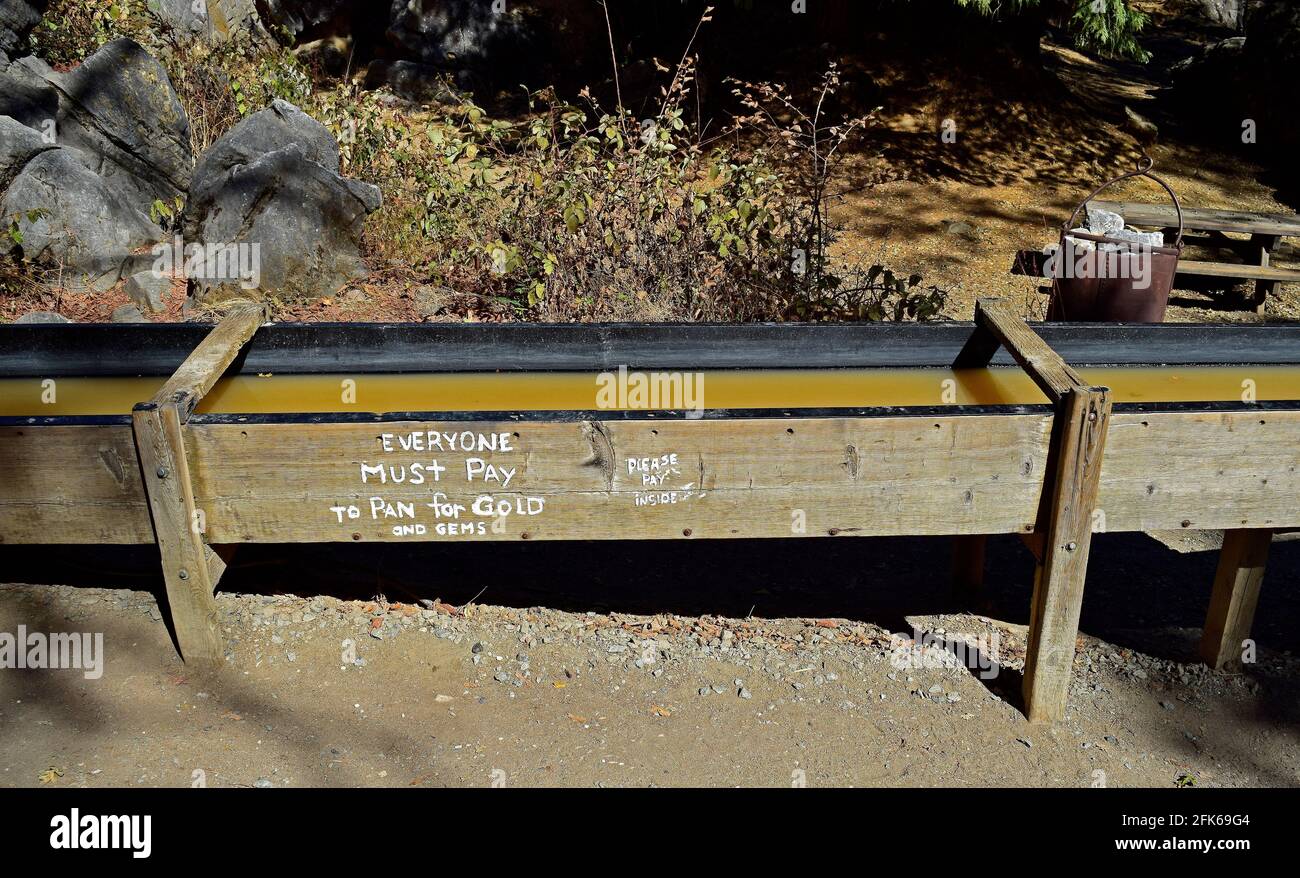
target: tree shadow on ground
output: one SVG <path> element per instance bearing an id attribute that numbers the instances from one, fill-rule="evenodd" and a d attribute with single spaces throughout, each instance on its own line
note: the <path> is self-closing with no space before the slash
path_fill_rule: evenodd
<path id="1" fill-rule="evenodd" d="M 514 607 L 542 606 L 573 612 L 857 619 L 897 631 L 909 629 L 904 617 L 967 611 L 950 589 L 948 540 L 932 537 L 683 541 L 592 541 L 588 542 L 242 545 L 218 587 L 219 591 L 367 599 L 379 594 L 403 603 L 436 598 L 456 606 L 472 601 Z M 1153 645 L 1142 632 L 1202 626 L 1217 561 L 1217 552 L 1178 553 L 1144 534 L 1097 534 L 1091 554 L 1080 630 L 1122 646 L 1145 651 Z M 152 547 L 68 547 L 53 559 L 43 547 L 0 546 L 0 561 L 12 581 L 163 590 Z M 1272 549 L 1254 632 L 1262 645 L 1274 649 L 1300 649 L 1300 595 L 1286 586 L 1300 577 L 1300 541 L 1275 541 Z M 987 615 L 1019 624 L 1027 624 L 1033 576 L 1032 558 L 1016 536 L 994 536 L 989 539 L 986 574 Z"/>

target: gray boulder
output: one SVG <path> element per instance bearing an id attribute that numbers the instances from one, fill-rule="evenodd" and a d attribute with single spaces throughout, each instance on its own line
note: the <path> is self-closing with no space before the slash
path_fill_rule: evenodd
<path id="1" fill-rule="evenodd" d="M 76 148 L 83 156 L 87 167 L 99 174 L 121 198 L 146 215 L 154 199 L 170 204 L 187 190 L 193 166 L 189 121 L 162 65 L 133 40 L 122 38 L 105 44 L 70 73 L 45 72 L 42 78 L 58 93 L 57 137 L 60 145 Z"/>
<path id="2" fill-rule="evenodd" d="M 341 32 L 346 30 L 355 4 L 354 0 L 261 0 L 260 4 L 264 25 L 274 33 L 295 41 L 304 34 L 312 34 L 324 29 Z"/>
<path id="3" fill-rule="evenodd" d="M 358 247 L 365 217 L 379 207 L 381 199 L 377 187 L 340 177 L 338 147 L 327 129 L 289 103 L 277 100 L 271 107 L 244 119 L 213 145 L 196 167 L 184 216 L 183 232 L 188 248 L 198 244 L 213 252 L 238 252 L 245 265 L 255 255 L 257 287 L 265 294 L 311 297 L 333 293 L 350 280 L 366 274 Z M 190 277 L 191 298 L 200 302 L 212 302 L 247 296 L 252 277 L 231 275 L 228 271 Z"/>
<path id="4" fill-rule="evenodd" d="M 0 51 L 9 54 L 24 45 L 30 32 L 39 22 L 48 4 L 48 0 L 0 0 Z"/>
<path id="5" fill-rule="evenodd" d="M 1195 0 L 1194 5 L 1203 17 L 1215 24 L 1234 29 L 1242 27 L 1246 6 L 1244 0 Z"/>
<path id="6" fill-rule="evenodd" d="M 31 324 L 66 324 L 74 322 L 59 314 L 53 312 L 39 311 L 33 311 L 25 314 L 13 321 L 14 324 L 30 325 Z"/>
<path id="7" fill-rule="evenodd" d="M 194 171 L 191 195 L 197 194 L 202 197 L 205 183 L 217 182 L 224 172 L 290 144 L 297 144 L 302 150 L 305 158 L 335 173 L 339 172 L 340 160 L 337 143 L 327 128 L 292 104 L 283 100 L 277 100 L 267 109 L 251 115 L 236 125 L 208 149 L 200 159 Z"/>
<path id="8" fill-rule="evenodd" d="M 164 295 L 172 288 L 172 280 L 171 276 L 152 270 L 137 273 L 129 277 L 125 284 L 125 290 L 132 302 L 144 312 L 158 313 L 165 309 Z"/>
<path id="9" fill-rule="evenodd" d="M 530 37 L 523 18 L 516 14 L 511 4 L 505 5 L 505 11 L 499 11 L 495 4 L 478 0 L 443 0 L 431 3 L 410 2 L 406 0 L 391 0 L 388 37 L 407 57 L 425 64 L 462 68 L 486 65 L 491 58 L 495 61 L 523 48 Z"/>
<path id="10" fill-rule="evenodd" d="M 195 4 L 194 0 L 151 0 L 150 5 L 163 21 L 177 31 L 194 36 L 203 36 L 214 43 L 245 37 L 255 42 L 262 41 L 268 36 L 261 23 L 255 0 L 206 0 L 201 4 Z"/>
<path id="11" fill-rule="evenodd" d="M 0 69 L 0 115 L 9 116 L 26 127 L 56 134 L 59 108 L 59 94 L 44 78 L 45 71 L 49 70 L 48 65 L 33 56 L 19 59 Z"/>
<path id="12" fill-rule="evenodd" d="M 0 240 L 0 250 L 18 253 L 26 260 L 58 271 L 61 282 L 86 283 L 99 289 L 111 285 L 136 269 L 142 247 L 161 240 L 164 231 L 150 219 L 151 206 L 158 199 L 171 207 L 188 190 L 193 166 L 188 120 L 162 66 L 132 40 L 120 39 L 104 45 L 74 70 L 61 74 L 36 57 L 21 58 L 0 70 L 0 219 L 17 222 L 22 241 Z"/>
<path id="13" fill-rule="evenodd" d="M 48 143 L 38 132 L 19 123 L 11 117 L 0 115 L 0 192 L 4 192 L 31 159 L 40 153 L 57 148 L 54 144 Z"/>
<path id="14" fill-rule="evenodd" d="M 149 322 L 148 319 L 134 303 L 126 303 L 114 309 L 110 317 L 110 322 L 115 323 L 132 323 Z"/>
<path id="15" fill-rule="evenodd" d="M 102 289 L 114 285 L 133 260 L 132 254 L 157 240 L 161 230 L 120 199 L 101 177 L 89 169 L 72 149 L 59 148 L 37 153 L 13 179 L 0 202 L 0 216 L 15 220 L 21 237 L 20 244 L 7 235 L 0 239 L 0 253 L 18 251 L 24 260 L 60 273 L 59 278 L 66 286 L 86 285 Z"/>

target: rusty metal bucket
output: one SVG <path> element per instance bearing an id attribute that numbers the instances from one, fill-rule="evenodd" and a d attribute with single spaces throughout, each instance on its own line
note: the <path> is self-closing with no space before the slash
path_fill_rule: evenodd
<path id="1" fill-rule="evenodd" d="M 1150 172 L 1154 162 L 1147 155 L 1137 169 L 1102 184 L 1079 204 L 1061 230 L 1055 266 L 1051 272 L 1052 288 L 1047 317 L 1050 321 L 1085 321 L 1158 323 L 1163 321 L 1183 245 L 1183 217 L 1179 200 L 1169 185 Z M 1103 190 L 1126 179 L 1139 176 L 1147 177 L 1162 186 L 1173 201 L 1178 219 L 1178 234 L 1173 246 L 1154 246 L 1097 235 L 1070 232 L 1080 212 Z M 1098 245 L 1091 251 L 1077 252 L 1067 238 L 1092 241 Z M 1103 253 L 1101 244 L 1113 245 L 1118 249 Z"/>

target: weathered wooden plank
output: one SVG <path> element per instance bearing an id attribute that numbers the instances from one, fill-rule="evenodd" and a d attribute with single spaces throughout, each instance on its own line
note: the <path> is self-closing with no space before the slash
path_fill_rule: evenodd
<path id="1" fill-rule="evenodd" d="M 177 407 L 148 405 L 139 407 L 132 415 L 137 447 L 165 581 L 170 613 L 181 654 L 186 661 L 213 664 L 222 658 L 218 611 L 214 600 L 212 575 L 224 568 L 212 564 L 212 557 L 202 540 L 199 517 L 195 507 Z"/>
<path id="2" fill-rule="evenodd" d="M 1166 529 L 1220 529 L 1295 526 L 1300 516 L 1300 412 L 1239 410 L 1228 412 L 1189 412 L 1117 413 L 1112 415 L 1097 507 L 1099 531 L 1144 531 Z"/>
<path id="3" fill-rule="evenodd" d="M 1300 270 L 1279 268 L 1267 264 L 1261 265 L 1186 260 L 1180 259 L 1177 270 L 1179 274 L 1235 279 L 1255 280 L 1270 283 L 1300 283 Z"/>
<path id="4" fill-rule="evenodd" d="M 613 437 L 617 477 L 608 491 L 602 465 L 592 452 L 593 429 L 580 423 L 509 422 L 257 425 L 214 424 L 198 419 L 186 426 L 198 506 L 205 510 L 212 543 L 350 538 L 353 530 L 323 532 L 319 515 L 337 502 L 369 499 L 371 487 L 359 483 L 359 461 L 427 462 L 428 454 L 382 452 L 380 434 L 430 430 L 520 433 L 519 452 L 482 456 L 520 469 L 509 488 L 556 498 L 551 509 L 581 519 L 571 530 L 585 538 L 636 537 L 635 528 L 649 526 L 661 537 L 682 536 L 688 505 L 624 509 L 642 488 L 639 474 L 627 474 L 627 457 L 676 452 L 696 468 L 704 457 L 707 487 L 718 491 L 705 508 L 740 517 L 730 526 L 707 528 L 716 536 L 813 536 L 835 526 L 842 535 L 1010 533 L 1035 520 L 1052 416 L 1037 413 L 979 416 L 606 422 L 599 427 Z M 1300 411 L 1125 412 L 1112 415 L 1096 515 L 1099 531 L 1300 527 Z M 0 540 L 11 543 L 134 543 L 154 541 L 129 426 L 33 426 L 0 430 Z M 372 493 L 406 499 L 426 497 L 428 485 Z M 530 524 L 533 538 L 559 538 L 548 514 L 545 528 Z M 790 508 L 806 511 L 806 533 L 791 530 Z M 443 464 L 463 468 L 465 455 L 434 454 Z M 366 527 L 362 539 L 395 539 L 379 527 Z M 754 511 L 763 505 L 786 510 L 784 520 Z M 521 528 L 509 523 L 506 532 L 485 537 L 518 539 Z"/>
<path id="5" fill-rule="evenodd" d="M 1047 509 L 1042 559 L 1036 568 L 1023 687 L 1026 714 L 1031 722 L 1054 721 L 1063 717 L 1066 707 L 1092 532 L 1092 514 L 1097 500 L 1111 404 L 1106 389 L 1071 389 L 1060 402 L 1054 434 L 1054 467 L 1044 500 Z"/>
<path id="6" fill-rule="evenodd" d="M 103 543 L 112 544 L 152 542 L 153 535 L 130 425 L 0 427 L 0 543 Z"/>
<path id="7" fill-rule="evenodd" d="M 1255 212 L 1184 207 L 1182 212 L 1186 229 L 1194 230 L 1289 236 L 1300 236 L 1300 217 L 1281 213 Z M 1177 214 L 1171 204 L 1151 204 L 1138 202 L 1094 200 L 1089 204 L 1123 215 L 1128 224 L 1164 228 L 1177 228 Z"/>
<path id="8" fill-rule="evenodd" d="M 977 325 L 986 329 L 999 340 L 1016 361 L 1052 401 L 1058 401 L 1072 389 L 1086 386 L 1076 372 L 1039 336 L 1032 330 L 1024 320 L 1009 310 L 1005 303 L 995 299 L 984 299 L 977 302 L 975 318 Z"/>
<path id="9" fill-rule="evenodd" d="M 951 586 L 954 599 L 965 606 L 974 606 L 983 598 L 984 574 L 987 538 L 986 534 L 969 534 L 954 537 L 952 544 Z M 977 320 L 972 332 L 953 362 L 953 369 L 986 368 L 1002 344 L 1001 337 L 990 328 L 988 319 L 981 321 Z"/>
<path id="10" fill-rule="evenodd" d="M 221 660 L 223 649 L 219 628 L 219 614 L 212 594 L 227 565 L 205 542 L 206 512 L 196 505 L 183 428 L 193 410 L 231 364 L 264 320 L 265 310 L 261 304 L 242 304 L 235 306 L 205 338 L 157 392 L 152 403 L 136 406 L 132 420 L 143 478 L 168 595 L 169 610 L 180 651 L 186 661 L 213 665 Z"/>
<path id="11" fill-rule="evenodd" d="M 159 405 L 175 404 L 178 408 L 181 422 L 185 422 L 197 405 L 236 358 L 245 344 L 259 328 L 265 317 L 265 308 L 262 304 L 246 303 L 235 306 L 206 337 L 159 390 L 153 401 Z"/>
<path id="12" fill-rule="evenodd" d="M 1201 657 L 1215 669 L 1240 668 L 1244 641 L 1249 638 L 1273 532 L 1268 529 L 1237 529 L 1225 531 L 1209 609 L 1200 646 Z"/>
<path id="13" fill-rule="evenodd" d="M 213 542 L 308 540 L 394 539 L 393 527 L 418 522 L 428 531 L 404 536 L 410 539 L 445 539 L 432 525 L 448 522 L 427 505 L 436 494 L 466 507 L 483 494 L 544 506 L 536 515 L 516 515 L 475 537 L 489 539 L 577 539 L 1014 532 L 1029 526 L 1041 483 L 1050 426 L 1047 415 L 1009 418 L 991 415 L 941 419 L 916 417 L 633 421 L 586 423 L 522 422 L 459 424 L 192 425 L 188 430 L 196 490 Z M 499 450 L 486 452 L 399 450 L 404 437 L 429 431 L 464 433 L 467 428 L 476 436 L 498 437 Z M 415 504 L 415 513 L 395 518 L 371 514 L 370 499 Z M 457 521 L 485 522 L 468 508 Z"/>

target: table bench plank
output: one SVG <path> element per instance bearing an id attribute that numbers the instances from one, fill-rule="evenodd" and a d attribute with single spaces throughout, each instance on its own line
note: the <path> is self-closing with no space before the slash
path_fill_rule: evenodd
<path id="1" fill-rule="evenodd" d="M 1180 259 L 1177 270 L 1179 274 L 1213 277 L 1271 281 L 1289 283 L 1300 282 L 1300 270 L 1286 269 L 1269 266 L 1186 260 Z"/>
<path id="2" fill-rule="evenodd" d="M 1185 229 L 1279 236 L 1300 236 L 1300 216 L 1272 213 L 1196 208 L 1184 208 L 1183 213 Z M 1177 228 L 1177 215 L 1172 205 L 1119 201 L 1094 200 L 1088 205 L 1122 214 L 1127 224 L 1165 228 Z"/>

